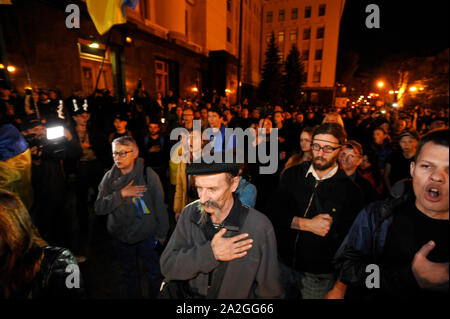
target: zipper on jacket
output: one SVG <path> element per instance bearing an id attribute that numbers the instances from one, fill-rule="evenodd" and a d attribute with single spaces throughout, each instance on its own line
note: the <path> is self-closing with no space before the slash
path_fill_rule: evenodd
<path id="1" fill-rule="evenodd" d="M 315 183 L 314 187 L 313 192 L 311 195 L 308 205 L 303 216 L 303 218 L 305 218 L 311 206 L 315 193 L 320 182 L 320 180 L 316 180 Z M 292 268 L 295 269 L 297 247 L 300 235 L 300 230 L 299 230 L 296 237 L 294 244 L 293 251 L 293 255 Z"/>

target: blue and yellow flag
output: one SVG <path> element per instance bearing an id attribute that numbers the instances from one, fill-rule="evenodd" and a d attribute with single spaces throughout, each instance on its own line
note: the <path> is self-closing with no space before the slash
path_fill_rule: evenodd
<path id="1" fill-rule="evenodd" d="M 31 153 L 25 140 L 19 131 L 12 124 L 6 124 L 4 125 L 0 125 L 0 188 L 8 190 L 17 194 L 25 205 L 27 209 L 31 208 L 33 200 L 33 192 L 31 182 L 31 164 L 32 162 Z"/>
<path id="2" fill-rule="evenodd" d="M 93 22 L 96 28 L 100 35 L 102 35 L 108 31 L 113 25 L 126 23 L 126 10 L 125 6 L 128 6 L 134 9 L 136 7 L 138 0 L 86 0 L 87 8 Z"/>

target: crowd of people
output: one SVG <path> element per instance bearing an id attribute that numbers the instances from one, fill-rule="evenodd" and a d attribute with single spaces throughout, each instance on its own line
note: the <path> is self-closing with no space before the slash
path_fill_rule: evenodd
<path id="1" fill-rule="evenodd" d="M 404 112 L 391 107 L 352 106 L 341 109 L 318 106 L 287 107 L 267 105 L 230 104 L 227 97 L 215 94 L 182 99 L 169 90 L 167 97 L 158 92 L 153 100 L 140 82 L 136 90 L 121 101 L 111 96 L 109 90 L 97 90 L 86 98 L 76 89 L 68 98 L 61 98 L 56 91 L 28 90 L 22 95 L 5 88 L 0 89 L 0 180 L 4 195 L 21 199 L 13 208 L 0 209 L 0 222 L 6 212 L 29 212 L 30 221 L 26 221 L 35 246 L 67 247 L 66 257 L 76 263 L 86 262 L 91 230 L 90 214 L 104 217 L 105 226 L 113 239 L 130 298 L 138 298 L 143 295 L 136 262 L 140 256 L 143 261 L 148 280 L 148 297 L 157 299 L 162 281 L 168 288 L 181 290 L 180 285 L 172 286 L 175 281 L 188 282 L 189 289 L 182 291 L 202 297 L 229 298 L 301 298 L 305 299 L 383 297 L 448 297 L 448 108 L 436 110 L 421 105 Z M 13 254 L 21 254 L 10 247 L 4 228 L 0 228 L 0 266 L 16 277 L 1 276 L 0 296 L 21 298 L 32 293 L 31 282 L 44 255 L 43 250 L 29 248 L 24 254 L 33 254 L 32 272 L 12 270 L 13 266 L 26 267 L 8 259 Z M 226 138 L 226 128 L 254 129 L 245 141 L 243 163 L 228 165 L 196 163 L 208 141 L 218 155 L 239 148 L 236 138 Z M 273 153 L 270 142 L 275 133 L 276 139 L 276 172 L 262 175 L 260 169 L 269 165 L 262 155 L 251 161 L 248 150 L 261 148 Z M 364 288 L 366 263 L 382 266 L 381 287 L 375 292 Z M 194 120 L 199 120 L 201 132 L 209 128 L 213 132 L 205 142 L 194 128 Z M 189 136 L 171 139 L 171 131 L 183 127 Z M 61 137 L 50 138 L 49 129 L 61 125 Z M 69 223 L 69 208 L 74 206 L 78 225 Z M 199 223 L 195 219 L 199 210 L 207 213 L 199 215 Z M 430 278 L 427 270 L 433 269 L 434 277 Z M 22 165 L 30 165 L 30 175 Z M 73 298 L 81 295 L 61 294 Z"/>

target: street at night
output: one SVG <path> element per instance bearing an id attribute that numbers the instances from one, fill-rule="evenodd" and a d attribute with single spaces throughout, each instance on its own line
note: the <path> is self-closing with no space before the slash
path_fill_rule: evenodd
<path id="1" fill-rule="evenodd" d="M 449 294 L 449 150 L 449 86 L 448 3 L 433 1 L 416 6 L 408 1 L 305 0 L 0 0 L 0 300 L 9 301 L 139 300 L 170 317 L 216 317 L 234 315 L 282 318 L 302 306 L 315 307 L 309 300 L 339 299 L 356 304 L 405 301 L 445 303 Z"/>

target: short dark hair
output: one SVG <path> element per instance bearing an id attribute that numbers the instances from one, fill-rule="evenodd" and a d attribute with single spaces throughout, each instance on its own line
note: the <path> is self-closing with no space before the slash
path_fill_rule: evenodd
<path id="1" fill-rule="evenodd" d="M 446 129 L 438 129 L 430 131 L 423 136 L 422 137 L 419 142 L 418 145 L 415 157 L 414 158 L 414 162 L 417 162 L 417 160 L 420 154 L 422 149 L 425 144 L 431 142 L 437 145 L 440 145 L 448 148 L 449 146 L 449 136 L 450 130 L 445 128 Z"/>
<path id="2" fill-rule="evenodd" d="M 319 134 L 329 134 L 335 137 L 340 142 L 338 143 L 342 145 L 346 144 L 347 134 L 345 130 L 340 124 L 334 123 L 324 123 L 315 129 L 315 130 L 312 137 L 314 139 L 315 136 Z"/>
<path id="3" fill-rule="evenodd" d="M 208 114 L 210 112 L 217 113 L 219 117 L 219 118 L 223 118 L 223 113 L 221 109 L 218 107 L 214 106 L 212 107 L 208 110 Z"/>

